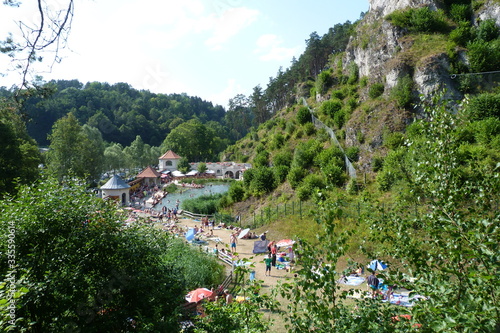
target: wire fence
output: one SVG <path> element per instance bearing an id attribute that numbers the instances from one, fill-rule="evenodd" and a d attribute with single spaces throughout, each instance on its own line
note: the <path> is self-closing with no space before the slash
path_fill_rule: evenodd
<path id="1" fill-rule="evenodd" d="M 312 121 L 316 128 L 323 128 L 328 134 L 335 145 L 341 150 L 344 155 L 344 157 L 346 168 L 348 174 L 350 178 L 357 179 L 356 171 L 352 163 L 349 159 L 340 143 L 337 138 L 334 130 L 329 127 L 322 122 L 314 116 L 314 112 L 311 110 L 306 101 L 305 98 L 302 98 L 303 103 L 308 109 L 312 117 Z"/>

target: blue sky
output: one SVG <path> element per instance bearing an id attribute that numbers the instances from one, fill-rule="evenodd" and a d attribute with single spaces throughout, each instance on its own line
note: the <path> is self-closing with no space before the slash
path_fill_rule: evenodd
<path id="1" fill-rule="evenodd" d="M 126 82 L 138 89 L 145 89 L 159 93 L 185 93 L 226 106 L 229 99 L 240 93 L 247 95 L 259 84 L 265 89 L 270 78 L 275 76 L 280 66 L 288 68 L 293 56 L 298 57 L 304 50 L 306 40 L 314 30 L 321 36 L 337 23 L 357 20 L 361 12 L 369 9 L 368 0 L 339 1 L 253 0 L 76 0 L 75 13 L 67 49 L 61 53 L 63 60 L 48 71 L 50 54 L 45 55 L 46 61 L 37 68 L 46 80 L 55 79 L 78 79 L 82 82 L 98 81 L 111 83 Z M 21 19 L 28 22 L 37 16 L 29 4 L 23 4 L 18 10 L 0 6 L 0 36 L 16 31 L 14 19 Z M 20 79 L 12 72 L 8 77 L 0 78 L 0 85 L 9 86 Z M 65 0 L 47 0 L 48 5 L 55 7 L 64 5 Z M 0 73 L 7 65 L 4 56 L 0 61 Z"/>

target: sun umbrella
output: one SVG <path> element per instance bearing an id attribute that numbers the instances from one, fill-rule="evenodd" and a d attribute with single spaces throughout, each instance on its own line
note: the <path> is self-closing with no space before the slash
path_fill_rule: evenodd
<path id="1" fill-rule="evenodd" d="M 243 230 L 242 230 L 239 235 L 238 238 L 240 239 L 246 236 L 250 230 L 251 229 L 247 228 Z"/>
<path id="2" fill-rule="evenodd" d="M 209 297 L 213 295 L 212 291 L 206 288 L 199 288 L 197 289 L 192 291 L 188 293 L 185 297 L 186 301 L 191 302 L 189 303 L 194 303 L 198 302 L 203 299 Z"/>
<path id="3" fill-rule="evenodd" d="M 276 244 L 277 247 L 287 247 L 292 245 L 296 242 L 290 239 L 284 239 L 279 241 Z"/>
<path id="4" fill-rule="evenodd" d="M 377 259 L 376 260 L 372 260 L 369 265 L 368 268 L 372 269 L 374 271 L 387 269 L 387 265 L 381 261 Z"/>

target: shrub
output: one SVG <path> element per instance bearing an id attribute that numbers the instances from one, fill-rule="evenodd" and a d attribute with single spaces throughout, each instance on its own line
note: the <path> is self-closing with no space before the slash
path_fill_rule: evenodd
<path id="1" fill-rule="evenodd" d="M 287 177 L 287 179 L 293 189 L 297 188 L 299 186 L 306 174 L 306 170 L 300 167 L 292 167 L 289 171 Z"/>
<path id="2" fill-rule="evenodd" d="M 273 167 L 273 170 L 276 182 L 279 184 L 283 183 L 287 178 L 288 172 L 289 174 L 290 167 L 286 165 L 281 165 Z"/>
<path id="3" fill-rule="evenodd" d="M 469 22 L 461 21 L 463 22 L 459 22 L 458 27 L 452 31 L 451 31 L 449 35 L 449 39 L 458 45 L 462 46 L 466 46 L 467 44 L 468 43 L 474 39 L 474 36 L 470 22 Z"/>
<path id="4" fill-rule="evenodd" d="M 453 3 L 455 4 L 451 4 L 450 11 L 450 17 L 456 22 L 466 22 L 470 21 L 472 14 L 472 9 L 469 2 L 469 4 L 459 4 Z"/>
<path id="5" fill-rule="evenodd" d="M 288 150 L 284 150 L 276 154 L 273 159 L 273 166 L 277 167 L 282 165 L 290 167 L 289 166 L 291 165 L 293 157 L 292 153 Z"/>
<path id="6" fill-rule="evenodd" d="M 390 14 L 385 18 L 398 27 L 408 29 L 410 32 L 421 33 L 440 32 L 445 34 L 449 29 L 443 10 L 433 11 L 426 7 L 421 7 L 419 8 L 411 8 L 409 9 L 396 11 Z"/>
<path id="7" fill-rule="evenodd" d="M 483 120 L 478 121 L 473 124 L 476 142 L 484 145 L 488 145 L 494 137 L 500 134 L 500 118 L 491 117 Z"/>
<path id="8" fill-rule="evenodd" d="M 261 142 L 255 147 L 255 151 L 257 154 L 263 151 L 265 151 L 265 145 Z"/>
<path id="9" fill-rule="evenodd" d="M 325 70 L 320 73 L 317 77 L 316 82 L 316 92 L 320 94 L 325 94 L 329 87 L 332 85 L 333 81 L 331 70 Z"/>
<path id="10" fill-rule="evenodd" d="M 349 77 L 347 81 L 348 84 L 352 85 L 357 83 L 359 79 L 359 68 L 357 64 L 353 61 L 349 66 Z"/>
<path id="11" fill-rule="evenodd" d="M 293 134 L 296 128 L 296 126 L 294 122 L 293 121 L 289 121 L 288 123 L 287 121 L 286 128 L 286 133 L 290 134 L 291 135 Z"/>
<path id="12" fill-rule="evenodd" d="M 304 124 L 303 128 L 305 133 L 307 136 L 311 136 L 311 135 L 315 134 L 316 130 L 315 126 L 310 122 L 305 124 Z"/>
<path id="13" fill-rule="evenodd" d="M 342 100 L 345 98 L 345 94 L 344 91 L 340 90 L 334 90 L 331 94 L 331 98 L 334 99 Z"/>
<path id="14" fill-rule="evenodd" d="M 378 172 L 378 171 L 382 170 L 384 162 L 383 158 L 378 156 L 372 158 L 372 164 L 371 162 L 372 169 L 374 172 Z"/>
<path id="15" fill-rule="evenodd" d="M 482 40 L 477 40 L 472 42 L 467 45 L 469 61 L 471 70 L 474 72 L 492 71 L 500 68 L 500 57 L 498 57 L 500 50 L 500 43 L 496 40 L 488 43 Z"/>
<path id="16" fill-rule="evenodd" d="M 378 173 L 376 179 L 378 187 L 379 190 L 385 192 L 390 190 L 395 181 L 395 178 L 393 173 L 389 171 L 380 171 L 382 172 Z"/>
<path id="17" fill-rule="evenodd" d="M 321 167 L 321 170 L 325 178 L 328 183 L 334 186 L 342 186 L 345 182 L 347 178 L 344 168 L 340 167 L 334 162 L 330 163 Z"/>
<path id="18" fill-rule="evenodd" d="M 477 30 L 477 38 L 480 40 L 485 42 L 489 42 L 499 37 L 500 30 L 498 26 L 496 25 L 496 21 L 493 19 L 488 19 L 481 22 Z"/>
<path id="19" fill-rule="evenodd" d="M 322 103 L 320 107 L 320 111 L 325 115 L 331 117 L 333 117 L 335 113 L 341 109 L 342 107 L 342 103 L 340 100 L 336 99 L 331 99 L 333 100 L 328 100 Z"/>
<path id="20" fill-rule="evenodd" d="M 399 132 L 393 132 L 395 133 L 390 133 L 385 136 L 384 141 L 384 146 L 387 148 L 394 150 L 402 146 L 404 143 L 405 138 L 403 133 Z"/>
<path id="21" fill-rule="evenodd" d="M 468 113 L 471 120 L 479 120 L 491 117 L 495 117 L 500 118 L 500 94 L 485 93 L 487 94 L 478 95 L 470 99 L 469 103 L 466 109 Z"/>
<path id="22" fill-rule="evenodd" d="M 313 173 L 311 173 L 305 177 L 302 183 L 307 185 L 312 189 L 322 189 L 326 187 L 325 181 L 323 177 L 317 174 Z"/>
<path id="23" fill-rule="evenodd" d="M 275 177 L 272 169 L 268 167 L 259 167 L 255 168 L 255 172 L 252 180 L 250 184 L 250 190 L 253 196 L 260 196 L 267 193 L 271 192 L 276 187 Z"/>
<path id="24" fill-rule="evenodd" d="M 369 93 L 368 93 L 370 98 L 374 99 L 382 95 L 384 91 L 384 84 L 382 83 L 375 83 L 371 85 L 369 89 Z"/>
<path id="25" fill-rule="evenodd" d="M 359 151 L 360 151 L 359 147 L 351 146 L 352 147 L 348 147 L 345 151 L 345 153 L 349 159 L 353 161 L 357 161 L 359 158 Z"/>
<path id="26" fill-rule="evenodd" d="M 268 160 L 269 156 L 269 153 L 265 150 L 257 154 L 253 160 L 254 167 L 264 166 L 268 166 L 269 162 Z"/>
<path id="27" fill-rule="evenodd" d="M 245 192 L 244 188 L 240 182 L 233 182 L 230 187 L 228 191 L 228 195 L 229 199 L 233 202 L 239 202 L 243 200 L 245 193 Z"/>
<path id="28" fill-rule="evenodd" d="M 308 107 L 304 106 L 300 107 L 297 113 L 297 119 L 298 123 L 302 125 L 312 121 L 312 117 Z"/>
<path id="29" fill-rule="evenodd" d="M 280 133 L 278 131 L 273 137 L 270 145 L 272 150 L 273 149 L 278 149 L 282 147 L 285 141 L 285 140 L 284 136 Z"/>
<path id="30" fill-rule="evenodd" d="M 410 75 L 406 75 L 398 80 L 396 85 L 391 92 L 391 96 L 395 99 L 398 106 L 402 108 L 408 108 L 411 106 L 412 98 L 413 85 L 413 81 Z"/>
<path id="31" fill-rule="evenodd" d="M 346 116 L 346 112 L 342 109 L 337 112 L 335 114 L 333 118 L 334 123 L 336 127 L 340 129 L 344 125 Z"/>
<path id="32" fill-rule="evenodd" d="M 309 185 L 305 184 L 302 184 L 301 186 L 296 189 L 296 194 L 299 200 L 302 201 L 307 201 L 311 196 L 313 190 L 312 189 Z"/>

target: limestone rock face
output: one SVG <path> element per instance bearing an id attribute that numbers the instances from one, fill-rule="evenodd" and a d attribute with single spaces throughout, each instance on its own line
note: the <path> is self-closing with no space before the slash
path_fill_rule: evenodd
<path id="1" fill-rule="evenodd" d="M 432 0 L 370 0 L 370 12 L 378 12 L 380 15 L 385 16 L 389 14 L 396 10 L 404 9 L 409 7 L 411 8 L 424 6 L 428 6 L 432 9 L 436 9 L 436 1 Z"/>

